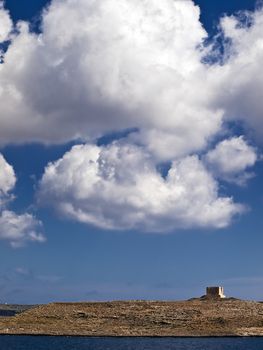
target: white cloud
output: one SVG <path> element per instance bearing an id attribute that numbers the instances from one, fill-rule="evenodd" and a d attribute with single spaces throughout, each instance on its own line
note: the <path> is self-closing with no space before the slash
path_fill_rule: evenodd
<path id="1" fill-rule="evenodd" d="M 221 128 L 222 112 L 219 108 L 211 108 L 209 100 L 213 92 L 209 87 L 206 67 L 200 62 L 203 54 L 199 47 L 207 35 L 199 20 L 200 10 L 192 1 L 154 0 L 101 0 L 97 1 L 75 0 L 53 0 L 50 7 L 43 15 L 42 34 L 38 35 L 29 32 L 27 23 L 19 22 L 18 27 L 20 33 L 14 37 L 0 68 L 0 106 L 1 118 L 0 139 L 1 143 L 32 141 L 51 143 L 63 142 L 79 137 L 90 141 L 106 132 L 134 127 L 140 130 L 134 138 L 161 159 L 171 159 L 203 148 L 208 140 Z M 160 145 L 160 137 L 164 142 Z"/>
<path id="2" fill-rule="evenodd" d="M 203 149 L 207 142 L 221 129 L 223 114 L 226 118 L 245 120 L 261 137 L 262 133 L 262 103 L 260 95 L 263 85 L 261 63 L 263 55 L 262 34 L 263 10 L 251 15 L 255 23 L 248 28 L 240 26 L 236 17 L 224 17 L 222 23 L 223 33 L 233 41 L 227 53 L 229 58 L 223 66 L 216 65 L 212 67 L 201 63 L 204 52 L 199 48 L 207 35 L 199 20 L 199 9 L 192 1 L 154 0 L 141 1 L 113 0 L 88 1 L 82 0 L 53 0 L 49 9 L 44 12 L 42 25 L 43 33 L 39 35 L 29 32 L 27 23 L 19 22 L 16 29 L 21 33 L 12 36 L 12 43 L 4 57 L 4 64 L 0 65 L 0 110 L 1 116 L 0 143 L 40 141 L 46 143 L 54 143 L 67 141 L 80 137 L 91 141 L 109 131 L 137 127 L 140 131 L 132 137 L 155 154 L 158 159 L 170 159 Z M 9 15 L 2 8 L 1 13 L 10 20 Z"/>
<path id="3" fill-rule="evenodd" d="M 219 196 L 216 182 L 206 170 L 201 161 L 195 156 L 184 158 L 173 163 L 166 178 L 162 177 L 157 171 L 154 163 L 149 155 L 144 152 L 140 147 L 116 143 L 107 147 L 99 147 L 91 145 L 82 145 L 76 146 L 61 159 L 48 165 L 40 184 L 39 195 L 40 201 L 47 205 L 52 205 L 63 215 L 81 222 L 90 224 L 107 229 L 142 229 L 146 231 L 169 231 L 177 228 L 202 227 L 210 227 L 221 228 L 227 226 L 235 215 L 243 211 L 243 207 L 233 202 L 231 198 Z"/>
<path id="4" fill-rule="evenodd" d="M 224 109 L 225 117 L 231 120 L 238 120 L 245 123 L 248 128 L 252 129 L 256 136 L 256 140 L 262 145 L 263 127 L 263 101 L 262 97 L 263 83 L 262 65 L 263 59 L 263 34 L 262 30 L 263 22 L 263 8 L 253 13 L 241 13 L 237 16 L 224 17 L 221 22 L 222 24 L 222 31 L 225 37 L 229 39 L 227 45 L 227 59 L 223 66 L 217 67 L 214 72 L 214 79 L 217 80 L 218 88 L 215 98 L 215 105 L 220 106 Z"/>
<path id="5" fill-rule="evenodd" d="M 3 8 L 3 1 L 0 1 L 0 43 L 5 41 L 9 39 L 9 35 L 12 29 L 12 22 L 8 12 Z"/>
<path id="6" fill-rule="evenodd" d="M 15 248 L 23 246 L 29 242 L 44 242 L 45 238 L 43 234 L 39 233 L 39 229 L 41 226 L 41 222 L 37 220 L 32 215 L 27 213 L 22 215 L 18 215 L 12 211 L 4 210 L 0 215 L 0 239 L 8 240 L 10 242 L 11 246 Z"/>
<path id="7" fill-rule="evenodd" d="M 10 198 L 10 192 L 13 188 L 15 186 L 16 180 L 15 174 L 13 168 L 9 165 L 1 154 L 0 155 L 0 210 Z"/>
<path id="8" fill-rule="evenodd" d="M 56 163 L 48 165 L 41 183 L 41 198 L 48 203 L 48 195 L 61 212 L 78 220 L 102 227 L 117 228 L 142 228 L 148 230 L 168 230 L 177 227 L 205 226 L 223 227 L 229 224 L 233 216 L 243 210 L 229 198 L 219 197 L 216 181 L 194 154 L 205 149 L 213 137 L 221 130 L 225 120 L 244 120 L 259 136 L 263 133 L 261 92 L 263 87 L 261 69 L 263 56 L 262 33 L 263 11 L 259 11 L 252 15 L 255 24 L 249 27 L 240 26 L 234 16 L 222 19 L 222 31 L 233 41 L 223 65 L 209 65 L 201 62 L 205 52 L 202 44 L 207 35 L 200 21 L 200 10 L 192 1 L 156 0 L 53 0 L 49 8 L 43 12 L 42 34 L 31 33 L 27 22 L 19 22 L 16 26 L 16 34 L 12 34 L 11 43 L 0 66 L 0 144 L 19 143 L 35 141 L 54 144 L 81 138 L 85 142 L 93 142 L 105 133 L 133 128 L 138 130 L 127 137 L 124 145 L 98 148 L 94 146 L 78 146 Z M 223 142 L 207 154 L 206 161 L 214 172 L 213 176 L 230 181 L 244 182 L 248 175 L 246 168 L 255 164 L 255 151 L 242 139 L 234 138 Z M 156 163 L 170 160 L 174 164 L 165 180 L 156 170 Z M 9 23 L 2 26 L 2 39 L 10 38 L 9 33 L 13 26 Z M 133 171 L 126 160 L 132 154 Z M 2 191 L 0 201 L 11 198 Z M 9 18 L 7 13 L 0 8 L 1 17 Z M 112 179 L 108 179 L 106 172 L 114 172 Z M 233 154 L 235 159 L 230 166 L 228 160 Z M 103 192 L 95 191 L 102 186 Z"/>
<path id="9" fill-rule="evenodd" d="M 28 242 L 33 241 L 38 242 L 42 242 L 46 239 L 41 232 L 41 222 L 36 219 L 33 215 L 27 213 L 19 215 L 12 211 L 6 209 L 9 203 L 13 198 L 11 191 L 12 191 L 16 183 L 16 179 L 14 171 L 12 167 L 6 161 L 0 153 L 0 240 L 5 240 L 9 241 L 12 247 L 19 247 L 24 245 Z"/>
<path id="10" fill-rule="evenodd" d="M 225 180 L 232 182 L 237 182 L 238 184 L 242 184 L 252 175 L 245 169 L 252 167 L 257 160 L 257 153 L 255 148 L 247 144 L 243 137 L 239 136 L 240 137 L 234 137 L 223 141 L 216 145 L 215 149 L 209 151 L 205 157 L 205 159 L 209 166 L 213 169 L 215 176 L 221 177 Z"/>

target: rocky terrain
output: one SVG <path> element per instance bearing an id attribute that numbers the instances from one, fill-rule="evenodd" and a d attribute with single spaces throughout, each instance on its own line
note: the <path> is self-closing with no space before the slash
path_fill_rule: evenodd
<path id="1" fill-rule="evenodd" d="M 33 308 L 11 317 L 0 317 L 0 334 L 67 335 L 100 336 L 250 336 L 254 335 L 263 336 L 263 304 L 259 302 L 237 300 L 233 299 L 211 300 L 193 299 L 195 300 L 170 302 L 166 301 L 129 301 L 73 303 L 54 303 Z"/>

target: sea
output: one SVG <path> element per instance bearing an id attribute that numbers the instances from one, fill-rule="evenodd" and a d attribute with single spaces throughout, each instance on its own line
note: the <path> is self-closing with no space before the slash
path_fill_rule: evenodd
<path id="1" fill-rule="evenodd" d="M 263 338 L 198 338 L 146 338 L 142 337 L 136 338 L 115 338 L 103 337 L 99 338 L 87 337 L 71 337 L 23 336 L 0 336 L 0 350 L 263 350 Z"/>

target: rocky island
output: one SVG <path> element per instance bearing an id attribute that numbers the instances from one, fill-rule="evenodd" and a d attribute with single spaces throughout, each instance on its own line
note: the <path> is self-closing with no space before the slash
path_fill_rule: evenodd
<path id="1" fill-rule="evenodd" d="M 263 302 L 245 301 L 232 298 L 224 298 L 223 293 L 222 296 L 207 296 L 186 301 L 123 301 L 101 302 L 53 303 L 34 307 L 18 313 L 11 317 L 0 317 L 0 334 L 53 335 L 88 336 L 189 336 L 193 337 L 204 336 L 263 336 Z M 216 290 L 210 290 L 212 294 Z"/>
<path id="2" fill-rule="evenodd" d="M 103 336 L 256 336 L 263 336 L 263 304 L 258 302 L 245 301 L 224 299 L 216 301 L 204 301 L 198 300 L 173 302 L 161 301 L 133 301 L 82 303 L 56 303 L 40 306 L 23 312 L 11 317 L 0 317 L 0 334 L 56 335 Z"/>

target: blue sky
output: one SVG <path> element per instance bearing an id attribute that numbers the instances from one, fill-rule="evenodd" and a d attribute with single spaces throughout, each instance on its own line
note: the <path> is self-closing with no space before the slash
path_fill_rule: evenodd
<path id="1" fill-rule="evenodd" d="M 228 296 L 262 300 L 263 275 L 262 268 L 263 221 L 262 216 L 263 193 L 261 189 L 263 176 L 262 155 L 262 102 L 260 96 L 263 86 L 260 71 L 262 56 L 262 38 L 260 29 L 263 13 L 252 0 L 215 2 L 203 0 L 182 2 L 172 9 L 173 0 L 165 0 L 162 6 L 151 0 L 148 13 L 141 4 L 134 8 L 126 0 L 120 9 L 110 0 L 100 0 L 101 8 L 91 7 L 83 0 L 76 7 L 73 0 L 61 1 L 55 0 L 41 17 L 47 1 L 24 1 L 6 0 L 0 12 L 0 44 L 5 50 L 0 71 L 0 153 L 4 156 L 0 161 L 0 302 L 17 303 L 44 303 L 56 300 L 167 299 L 184 299 L 203 294 L 206 285 L 223 285 Z M 214 64 L 203 63 L 206 55 L 215 57 Z M 244 13 L 237 11 L 252 10 L 244 22 Z M 224 51 L 217 51 L 218 36 Z M 225 16 L 220 30 L 218 22 Z M 30 30 L 26 30 L 25 23 L 30 23 Z M 201 12 L 200 20 L 197 4 Z"/>

